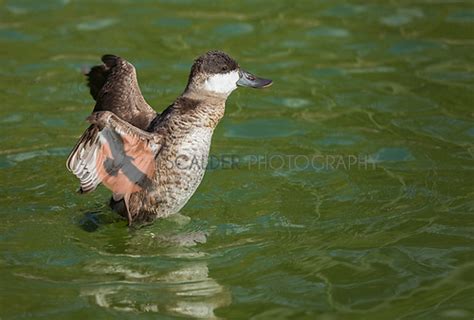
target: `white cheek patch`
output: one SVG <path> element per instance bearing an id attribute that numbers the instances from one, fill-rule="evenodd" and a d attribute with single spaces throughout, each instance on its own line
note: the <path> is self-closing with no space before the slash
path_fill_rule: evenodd
<path id="1" fill-rule="evenodd" d="M 236 84 L 240 77 L 238 71 L 233 71 L 223 74 L 215 74 L 210 77 L 205 81 L 204 86 L 206 90 L 215 92 L 220 93 L 229 94 L 237 88 L 237 84 Z"/>

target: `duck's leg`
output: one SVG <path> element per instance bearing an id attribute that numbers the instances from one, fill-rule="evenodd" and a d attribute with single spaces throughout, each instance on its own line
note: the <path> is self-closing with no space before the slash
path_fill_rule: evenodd
<path id="1" fill-rule="evenodd" d="M 120 215 L 128 220 L 129 227 L 132 223 L 133 218 L 129 208 L 129 201 L 130 195 L 122 197 L 118 201 L 113 195 L 110 199 L 109 205 L 113 211 L 117 212 Z"/>
<path id="2" fill-rule="evenodd" d="M 128 222 L 128 226 L 131 226 L 132 224 L 133 219 L 130 210 L 129 202 L 130 198 L 130 194 L 126 194 L 123 199 L 124 200 L 125 208 L 127 216 Z"/>

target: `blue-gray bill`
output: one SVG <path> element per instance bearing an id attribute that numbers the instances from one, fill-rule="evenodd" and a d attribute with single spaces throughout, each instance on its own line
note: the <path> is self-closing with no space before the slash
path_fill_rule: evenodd
<path id="1" fill-rule="evenodd" d="M 237 83 L 238 86 L 256 88 L 263 88 L 268 87 L 272 84 L 272 80 L 268 79 L 260 78 L 240 68 L 239 73 L 240 77 Z"/>

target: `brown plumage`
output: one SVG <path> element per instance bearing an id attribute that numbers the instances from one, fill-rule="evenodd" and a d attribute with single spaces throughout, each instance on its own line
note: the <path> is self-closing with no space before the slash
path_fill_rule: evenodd
<path id="1" fill-rule="evenodd" d="M 269 85 L 272 81 L 257 78 L 240 69 L 235 61 L 223 52 L 211 51 L 198 58 L 193 65 L 185 91 L 162 114 L 157 114 L 145 101 L 138 86 L 135 69 L 129 62 L 117 56 L 105 55 L 102 59 L 103 65 L 93 67 L 88 74 L 88 83 L 92 96 L 97 101 L 93 113 L 87 120 L 92 124 L 81 137 L 67 160 L 67 166 L 81 181 L 81 194 L 92 191 L 101 183 L 113 192 L 111 203 L 112 207 L 128 219 L 129 224 L 135 223 L 152 222 L 156 217 L 166 217 L 179 211 L 187 202 L 198 186 L 204 174 L 213 131 L 224 114 L 226 98 L 238 85 L 257 87 L 264 87 Z"/>

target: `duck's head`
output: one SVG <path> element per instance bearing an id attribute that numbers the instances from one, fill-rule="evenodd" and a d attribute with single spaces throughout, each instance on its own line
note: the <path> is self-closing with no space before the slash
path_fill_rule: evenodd
<path id="1" fill-rule="evenodd" d="M 191 69 L 186 90 L 191 90 L 209 94 L 225 96 L 226 97 L 239 86 L 243 87 L 260 88 L 268 87 L 272 84 L 272 80 L 260 78 L 242 69 L 235 60 L 225 53 L 221 51 L 209 51 L 196 59 Z"/>

